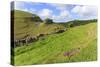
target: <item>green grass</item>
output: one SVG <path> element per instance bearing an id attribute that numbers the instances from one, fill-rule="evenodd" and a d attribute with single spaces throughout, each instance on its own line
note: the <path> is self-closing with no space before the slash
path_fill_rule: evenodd
<path id="1" fill-rule="evenodd" d="M 36 42 L 28 44 L 30 45 L 28 46 L 26 46 L 18 47 L 14 49 L 15 55 L 14 59 L 15 63 L 15 65 L 22 65 L 35 64 L 39 64 L 56 63 L 71 62 L 88 61 L 93 61 L 97 60 L 97 40 L 96 33 L 97 35 L 96 30 L 96 23 L 89 23 L 89 24 L 78 26 L 71 28 L 65 32 L 63 33 L 58 34 L 54 34 L 46 36 L 45 35 L 45 39 L 43 41 L 42 39 Z M 69 57 L 63 55 L 65 51 L 66 52 L 70 51 L 77 48 L 80 47 L 80 52 L 69 58 Z M 47 25 L 42 31 L 44 30 L 49 31 L 45 29 L 47 29 L 47 26 L 49 30 L 49 28 Z M 43 26 L 44 27 L 46 26 L 42 25 L 39 27 Z M 42 29 L 40 28 L 39 28 L 40 30 Z M 51 27 L 50 31 L 52 29 Z"/>

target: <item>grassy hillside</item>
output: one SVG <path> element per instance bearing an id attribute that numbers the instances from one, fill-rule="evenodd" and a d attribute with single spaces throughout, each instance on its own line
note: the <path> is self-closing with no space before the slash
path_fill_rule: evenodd
<path id="1" fill-rule="evenodd" d="M 15 39 L 19 39 L 23 38 L 28 35 L 31 36 L 36 36 L 41 33 L 45 33 L 43 34 L 49 33 L 55 31 L 55 28 L 58 27 L 60 28 L 58 29 L 64 29 L 65 27 L 63 25 L 54 23 L 52 24 L 46 24 L 42 22 L 37 22 L 33 21 L 33 19 L 34 21 L 33 16 L 37 16 L 34 14 L 32 14 L 27 12 L 16 10 L 14 12 L 14 35 Z"/>
<path id="2" fill-rule="evenodd" d="M 33 14 L 26 12 L 17 10 L 15 11 L 14 12 L 14 37 L 17 39 L 19 39 L 23 37 L 27 34 L 32 33 L 29 31 L 32 31 L 31 26 L 35 27 L 34 26 L 34 23 L 28 20 L 27 19 L 33 16 L 31 15 Z"/>
<path id="3" fill-rule="evenodd" d="M 96 23 L 88 23 L 90 24 L 82 25 L 70 28 L 69 30 L 64 32 L 64 33 L 57 34 L 53 34 L 45 36 L 45 38 L 43 39 L 38 40 L 40 41 L 34 42 L 29 44 L 29 46 L 23 45 L 25 46 L 15 48 L 14 50 L 15 54 L 14 61 L 15 61 L 15 65 L 19 65 L 36 64 L 53 63 L 57 63 L 61 62 L 59 63 L 68 62 L 73 62 L 77 61 L 75 62 L 84 61 L 93 61 L 97 60 L 97 50 L 96 52 L 97 46 L 97 40 L 96 33 L 97 35 L 96 27 Z M 23 28 L 23 30 L 24 30 L 28 29 L 26 33 L 31 33 L 34 31 L 38 32 L 35 34 L 37 34 L 39 32 L 44 32 L 52 30 L 53 26 L 54 27 L 58 25 L 56 24 L 45 26 L 45 24 L 41 23 L 39 26 L 38 31 L 34 28 L 31 30 L 31 26 L 30 28 Z M 70 52 L 74 55 L 70 56 L 67 56 L 63 55 L 67 52 Z M 22 30 L 18 29 L 18 31 L 16 29 L 14 29 L 18 32 L 22 32 Z M 33 23 L 32 27 L 36 26 Z M 31 32 L 27 32 L 30 31 L 33 31 Z M 19 33 L 15 34 L 18 35 L 18 34 Z M 22 33 L 21 37 L 23 35 Z M 76 50 L 79 49 L 78 51 Z"/>

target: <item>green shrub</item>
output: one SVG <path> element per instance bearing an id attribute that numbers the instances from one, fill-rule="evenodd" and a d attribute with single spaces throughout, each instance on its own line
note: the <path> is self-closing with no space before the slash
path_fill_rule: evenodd
<path id="1" fill-rule="evenodd" d="M 39 16 L 35 16 L 30 19 L 33 21 L 38 22 L 42 22 L 41 18 Z"/>
<path id="2" fill-rule="evenodd" d="M 53 23 L 53 20 L 48 18 L 47 18 L 43 21 L 45 21 L 45 23 L 49 24 Z"/>

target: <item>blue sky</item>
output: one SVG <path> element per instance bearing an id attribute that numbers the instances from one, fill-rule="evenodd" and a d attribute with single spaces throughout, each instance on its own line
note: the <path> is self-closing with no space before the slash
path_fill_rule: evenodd
<path id="1" fill-rule="evenodd" d="M 40 16 L 40 18 L 44 20 L 44 19 L 49 18 L 53 19 L 54 22 L 65 22 L 77 19 L 82 20 L 92 19 L 96 19 L 97 17 L 97 7 L 95 6 L 79 5 L 66 4 L 62 4 L 48 3 L 43 3 L 29 2 L 19 1 L 15 1 L 15 8 L 16 10 L 20 10 L 30 12 L 34 14 L 38 14 L 36 15 Z"/>

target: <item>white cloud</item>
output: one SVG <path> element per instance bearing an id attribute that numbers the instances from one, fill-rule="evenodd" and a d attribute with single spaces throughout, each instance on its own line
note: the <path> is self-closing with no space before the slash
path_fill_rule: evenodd
<path id="1" fill-rule="evenodd" d="M 93 16 L 97 17 L 97 8 L 93 6 L 76 6 L 70 11 L 82 17 Z"/>
<path id="2" fill-rule="evenodd" d="M 67 10 L 61 11 L 60 17 L 61 16 L 62 17 L 69 17 L 69 12 Z"/>
<path id="3" fill-rule="evenodd" d="M 62 21 L 60 20 L 65 21 L 67 21 L 65 20 L 71 19 L 71 15 L 69 11 L 66 9 L 69 8 L 68 5 L 64 4 L 48 4 L 54 7 L 58 10 L 60 11 L 59 15 L 53 15 L 52 18 L 54 21 Z"/>
<path id="4" fill-rule="evenodd" d="M 81 6 L 75 6 L 71 11 L 71 12 L 76 13 L 77 13 L 77 14 L 81 12 Z"/>
<path id="5" fill-rule="evenodd" d="M 59 15 L 53 15 L 52 18 L 55 22 L 56 21 L 66 20 L 70 18 L 70 14 L 69 11 L 65 10 L 63 11 L 61 11 Z"/>
<path id="6" fill-rule="evenodd" d="M 84 6 L 82 9 L 82 10 L 83 15 L 87 16 L 86 15 L 92 16 L 90 15 L 96 16 L 97 14 L 97 8 L 95 7 Z"/>
<path id="7" fill-rule="evenodd" d="M 51 18 L 52 16 L 53 11 L 49 9 L 45 9 L 41 10 L 38 14 L 39 16 L 45 18 L 43 19 L 47 18 Z"/>
<path id="8" fill-rule="evenodd" d="M 31 13 L 35 14 L 37 12 L 36 9 L 32 8 L 31 7 L 28 11 Z"/>
<path id="9" fill-rule="evenodd" d="M 70 17 L 69 16 L 69 12 L 66 10 L 63 11 L 62 10 L 58 16 L 55 16 L 54 14 L 53 18 L 56 19 L 62 19 Z"/>

